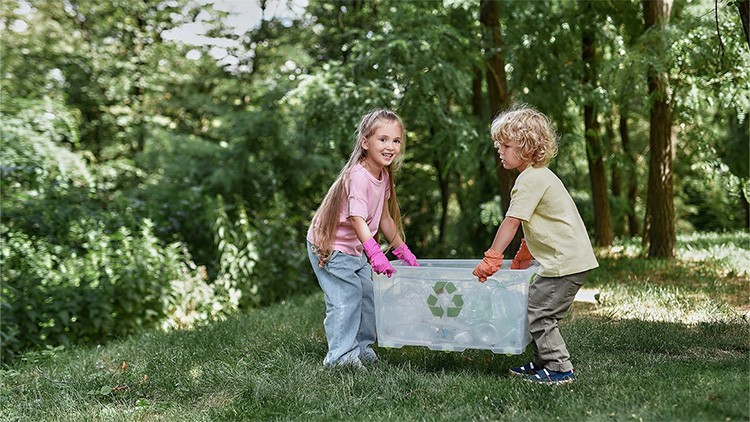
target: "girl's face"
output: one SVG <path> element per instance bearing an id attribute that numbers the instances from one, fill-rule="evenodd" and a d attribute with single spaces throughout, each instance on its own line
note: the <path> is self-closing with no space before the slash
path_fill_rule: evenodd
<path id="1" fill-rule="evenodd" d="M 522 161 L 518 155 L 519 147 L 517 141 L 514 140 L 510 141 L 505 141 L 501 142 L 495 141 L 495 146 L 498 148 L 499 156 L 502 162 L 504 168 L 508 170 L 518 168 L 521 172 L 525 169 L 528 163 Z"/>
<path id="2" fill-rule="evenodd" d="M 402 139 L 402 129 L 398 122 L 392 121 L 384 121 L 379 123 L 376 129 L 372 135 L 364 139 L 362 146 L 367 152 L 364 161 L 368 168 L 375 169 L 379 172 L 382 168 L 391 165 L 400 152 Z"/>

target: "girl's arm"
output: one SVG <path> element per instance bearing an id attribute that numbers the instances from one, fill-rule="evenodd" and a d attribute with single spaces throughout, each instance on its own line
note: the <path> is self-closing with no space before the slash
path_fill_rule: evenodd
<path id="1" fill-rule="evenodd" d="M 385 274 L 390 278 L 395 271 L 394 270 L 370 232 L 369 228 L 364 219 L 358 216 L 352 216 L 348 218 L 352 225 L 358 238 L 363 244 L 364 251 L 367 256 L 374 271 L 379 274 Z"/>
<path id="2" fill-rule="evenodd" d="M 349 216 L 348 219 L 352 225 L 355 232 L 360 242 L 364 244 L 368 240 L 373 237 L 371 233 L 367 224 L 363 218 L 359 216 Z"/>
<path id="3" fill-rule="evenodd" d="M 380 224 L 380 229 L 386 237 L 389 242 L 393 247 L 392 253 L 403 262 L 410 266 L 421 266 L 400 235 L 397 226 L 390 213 L 387 204 L 384 204 L 384 207 Z"/>
<path id="4" fill-rule="evenodd" d="M 384 204 L 379 227 L 380 229 L 386 237 L 386 240 L 391 244 L 393 248 L 397 248 L 404 243 L 399 234 L 395 223 L 393 219 L 390 214 L 388 206 L 386 201 Z"/>
<path id="5" fill-rule="evenodd" d="M 387 205 L 384 205 L 384 208 L 379 225 L 379 229 L 383 232 L 390 244 L 394 247 L 400 246 L 403 242 L 398 233 L 395 222 L 390 215 Z M 371 238 L 373 237 L 367 224 L 364 219 L 358 216 L 350 216 L 348 219 L 351 223 L 358 238 L 363 244 Z"/>

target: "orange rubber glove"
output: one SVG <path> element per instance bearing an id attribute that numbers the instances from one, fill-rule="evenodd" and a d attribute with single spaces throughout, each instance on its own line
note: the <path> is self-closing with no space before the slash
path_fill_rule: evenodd
<path id="1" fill-rule="evenodd" d="M 526 244 L 525 237 L 521 241 L 521 245 L 511 264 L 511 269 L 527 269 L 530 265 L 533 257 L 529 251 Z"/>
<path id="2" fill-rule="evenodd" d="M 492 249 L 490 249 L 485 252 L 484 257 L 480 263 L 473 270 L 473 275 L 477 276 L 480 282 L 484 282 L 491 276 L 499 270 L 502 265 L 503 259 L 503 254 Z"/>

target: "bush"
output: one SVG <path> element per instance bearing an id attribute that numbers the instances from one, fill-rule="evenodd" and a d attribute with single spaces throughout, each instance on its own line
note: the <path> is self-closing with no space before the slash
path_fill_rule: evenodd
<path id="1" fill-rule="evenodd" d="M 214 283 L 233 289 L 240 295 L 240 307 L 251 308 L 270 304 L 295 294 L 311 292 L 317 285 L 309 282 L 310 279 L 305 271 L 309 265 L 301 238 L 293 228 L 285 211 L 284 202 L 277 198 L 268 206 L 267 215 L 256 213 L 252 218 L 240 199 L 234 207 L 227 206 L 219 196 L 216 206 L 216 217 L 214 226 L 215 240 L 220 257 L 220 270 Z"/>
<path id="2" fill-rule="evenodd" d="M 105 233 L 97 222 L 74 222 L 77 231 L 83 231 L 88 239 L 82 253 L 65 246 L 55 245 L 2 225 L 3 240 L 0 255 L 4 264 L 2 292 L 2 351 L 3 359 L 34 346 L 59 345 L 99 342 L 133 333 L 145 327 L 186 327 L 202 320 L 212 319 L 237 308 L 230 296 L 205 283 L 205 270 L 193 265 L 179 243 L 161 246 L 153 234 L 150 222 L 146 219 L 137 235 L 123 227 L 115 233 Z"/>
<path id="3" fill-rule="evenodd" d="M 31 103 L 19 113 L 9 116 L 2 114 L 4 124 L 1 130 L 4 142 L 0 155 L 3 197 L 0 255 L 2 266 L 0 345 L 0 359 L 4 360 L 32 347 L 99 342 L 133 333 L 145 327 L 187 327 L 201 321 L 216 318 L 238 308 L 238 293 L 220 284 L 209 284 L 206 268 L 195 265 L 181 242 L 164 243 L 155 235 L 156 229 L 151 220 L 140 218 L 126 198 L 116 195 L 110 175 L 124 172 L 138 179 L 138 169 L 126 160 L 113 161 L 110 165 L 89 166 L 83 156 L 64 146 L 77 144 L 77 133 L 70 129 L 72 116 L 60 105 Z"/>

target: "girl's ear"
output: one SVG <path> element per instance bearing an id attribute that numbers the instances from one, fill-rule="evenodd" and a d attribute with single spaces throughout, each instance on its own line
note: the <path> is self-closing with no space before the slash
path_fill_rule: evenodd
<path id="1" fill-rule="evenodd" d="M 369 143 L 368 138 L 363 138 L 361 142 L 362 147 L 366 152 L 369 148 Z"/>

